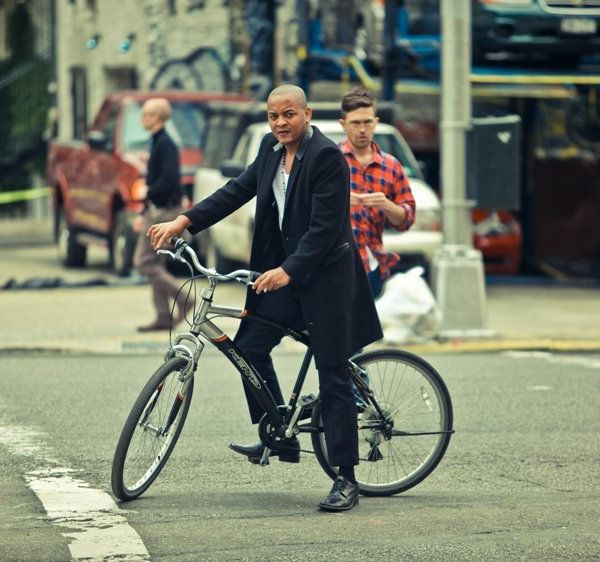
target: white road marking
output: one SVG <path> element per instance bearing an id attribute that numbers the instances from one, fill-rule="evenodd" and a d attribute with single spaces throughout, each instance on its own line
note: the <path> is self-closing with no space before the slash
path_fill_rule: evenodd
<path id="1" fill-rule="evenodd" d="M 562 354 L 554 354 L 549 352 L 537 351 L 505 351 L 504 355 L 517 358 L 536 358 L 543 359 L 549 362 L 557 364 L 574 365 L 591 369 L 600 369 L 600 359 L 596 356 Z"/>
<path id="2" fill-rule="evenodd" d="M 7 448 L 12 455 L 30 457 L 38 465 L 37 469 L 28 471 L 25 475 L 25 480 L 41 501 L 51 522 L 68 530 L 60 533 L 67 539 L 72 559 L 94 562 L 103 562 L 122 559 L 133 562 L 150 561 L 150 556 L 141 539 L 134 529 L 130 527 L 125 517 L 110 495 L 100 490 L 92 488 L 84 481 L 75 477 L 76 471 L 67 467 L 63 467 L 53 456 L 51 449 L 43 444 L 44 434 L 30 428 L 6 425 L 0 425 L 0 444 Z"/>

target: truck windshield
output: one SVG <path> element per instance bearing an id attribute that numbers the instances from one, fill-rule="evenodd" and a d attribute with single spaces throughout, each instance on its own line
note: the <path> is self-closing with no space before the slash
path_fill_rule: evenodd
<path id="1" fill-rule="evenodd" d="M 179 148 L 190 149 L 197 149 L 201 148 L 206 119 L 204 112 L 199 106 L 191 102 L 176 101 L 172 103 L 172 118 L 166 123 L 166 130 Z M 142 126 L 141 122 L 142 102 L 132 102 L 125 107 L 123 124 L 121 132 L 123 151 L 145 150 L 149 149 L 150 134 Z"/>
<path id="2" fill-rule="evenodd" d="M 406 175 L 410 178 L 421 178 L 421 173 L 411 153 L 410 157 L 403 148 L 401 144 L 394 135 L 376 132 L 374 136 L 374 141 L 378 144 L 382 151 L 392 155 L 400 162 Z M 343 131 L 338 132 L 324 132 L 325 135 L 338 144 L 346 138 Z"/>

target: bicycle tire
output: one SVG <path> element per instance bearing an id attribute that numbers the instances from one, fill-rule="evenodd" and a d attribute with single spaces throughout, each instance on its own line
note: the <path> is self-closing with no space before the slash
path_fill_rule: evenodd
<path id="1" fill-rule="evenodd" d="M 408 352 L 399 350 L 377 350 L 358 355 L 351 360 L 369 373 L 369 385 L 383 411 L 394 420 L 394 431 L 418 433 L 418 435 L 394 435 L 388 441 L 382 431 L 364 426 L 380 421 L 381 417 L 371 404 L 358 413 L 359 454 L 360 464 L 355 468 L 361 494 L 368 496 L 387 496 L 406 491 L 424 480 L 436 467 L 444 455 L 450 440 L 453 423 L 453 410 L 449 392 L 441 376 L 431 365 L 421 358 Z M 338 474 L 337 469 L 329 464 L 325 436 L 322 430 L 310 435 L 317 460 L 326 473 L 334 480 Z M 319 402 L 312 411 L 312 426 L 322 428 L 321 406 Z M 435 435 L 424 435 L 433 431 Z"/>
<path id="2" fill-rule="evenodd" d="M 188 363 L 187 358 L 175 357 L 170 359 L 158 368 L 144 387 L 135 402 L 122 430 L 115 452 L 112 465 L 111 484 L 114 495 L 121 500 L 128 501 L 135 499 L 148 489 L 162 470 L 170 456 L 183 428 L 192 398 L 194 381 L 193 377 L 184 382 L 179 379 L 180 372 Z M 167 423 L 171 414 L 175 416 L 171 424 Z M 159 434 L 169 425 L 166 435 Z M 176 400 L 180 400 L 178 407 L 174 407 Z M 183 385 L 188 385 L 182 395 Z"/>

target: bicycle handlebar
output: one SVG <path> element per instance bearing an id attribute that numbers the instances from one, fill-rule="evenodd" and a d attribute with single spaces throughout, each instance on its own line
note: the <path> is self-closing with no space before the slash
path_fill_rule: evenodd
<path id="1" fill-rule="evenodd" d="M 183 238 L 176 237 L 172 237 L 170 241 L 176 252 L 164 249 L 157 250 L 158 253 L 169 255 L 173 260 L 190 264 L 182 255 L 184 251 L 189 257 L 194 267 L 201 273 L 207 276 L 218 280 L 225 281 L 233 280 L 251 285 L 261 274 L 257 272 L 245 269 L 239 269 L 226 274 L 219 273 L 214 269 L 205 267 L 201 264 L 195 251 L 187 243 Z"/>

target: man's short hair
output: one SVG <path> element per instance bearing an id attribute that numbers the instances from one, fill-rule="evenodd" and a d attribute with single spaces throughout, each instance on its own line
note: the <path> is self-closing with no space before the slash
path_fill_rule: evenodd
<path id="1" fill-rule="evenodd" d="M 298 86 L 293 84 L 282 84 L 271 91 L 267 99 L 268 102 L 272 97 L 281 96 L 290 96 L 296 98 L 296 99 L 302 108 L 306 108 L 308 104 L 304 90 Z"/>
<path id="2" fill-rule="evenodd" d="M 367 89 L 358 87 L 346 93 L 342 99 L 341 108 L 342 118 L 344 118 L 348 113 L 360 108 L 367 107 L 373 107 L 374 111 L 376 110 L 376 103 L 374 98 L 370 92 Z"/>

